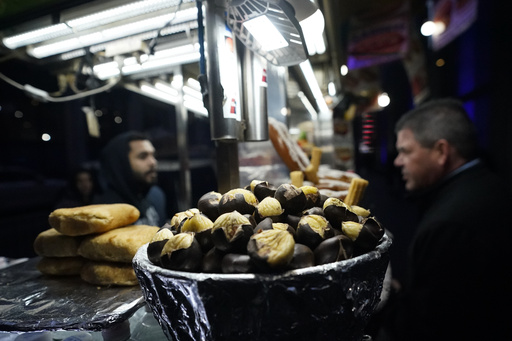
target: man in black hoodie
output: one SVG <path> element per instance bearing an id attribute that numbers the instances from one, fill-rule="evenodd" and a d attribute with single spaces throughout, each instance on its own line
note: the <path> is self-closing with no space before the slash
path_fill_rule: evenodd
<path id="1" fill-rule="evenodd" d="M 96 203 L 127 203 L 136 207 L 140 212 L 140 219 L 134 224 L 142 224 L 156 226 L 161 226 L 165 224 L 167 218 L 166 209 L 166 200 L 164 192 L 156 185 L 157 177 L 157 161 L 155 157 L 155 149 L 148 137 L 138 132 L 128 131 L 117 136 L 110 141 L 102 151 L 100 158 L 102 173 L 107 186 L 103 194 L 97 198 Z"/>

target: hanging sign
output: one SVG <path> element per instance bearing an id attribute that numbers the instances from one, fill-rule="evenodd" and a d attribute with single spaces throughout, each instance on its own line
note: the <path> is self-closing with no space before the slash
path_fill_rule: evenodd
<path id="1" fill-rule="evenodd" d="M 444 32 L 432 36 L 432 46 L 434 50 L 438 50 L 442 48 L 452 41 L 458 36 L 469 28 L 477 19 L 478 5 L 478 0 L 440 0 L 435 4 L 433 20 L 435 22 L 442 22 L 444 25 Z"/>

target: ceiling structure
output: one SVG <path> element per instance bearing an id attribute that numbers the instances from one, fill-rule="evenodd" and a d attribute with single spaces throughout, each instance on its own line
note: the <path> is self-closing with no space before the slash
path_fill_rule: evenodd
<path id="1" fill-rule="evenodd" d="M 425 0 L 389 0 L 385 1 L 375 0 L 317 0 L 317 5 L 321 9 L 325 19 L 325 29 L 324 33 L 327 48 L 325 53 L 314 55 L 309 58 L 323 93 L 327 95 L 327 84 L 331 82 L 335 83 L 338 89 L 343 89 L 345 80 L 339 73 L 340 67 L 347 62 L 347 47 L 348 41 L 347 30 L 352 22 L 360 20 L 378 20 L 406 2 L 413 12 L 425 11 Z M 26 0 L 24 1 L 5 1 L 0 3 L 0 38 L 10 35 L 17 31 L 33 29 L 34 25 L 39 26 L 54 24 L 62 20 L 63 16 L 79 13 L 85 10 L 90 10 L 91 6 L 107 7 L 127 3 L 121 0 L 98 1 L 88 0 Z M 65 74 L 77 74 L 77 68 L 84 67 L 84 63 L 92 63 L 91 58 L 102 58 L 97 56 L 74 58 L 64 61 L 53 56 L 37 59 L 27 53 L 27 49 L 23 48 L 11 50 L 0 44 L 0 70 L 5 69 L 1 66 L 14 62 L 20 65 L 30 65 L 44 70 L 55 76 L 55 83 L 58 83 L 57 76 Z M 184 31 L 160 37 L 158 46 L 172 45 L 174 41 L 190 39 L 193 34 L 197 40 L 197 29 L 189 28 Z M 289 88 L 293 91 L 307 88 L 307 81 L 301 76 L 297 65 L 291 68 L 292 79 Z M 185 73 L 189 72 L 196 77 L 198 73 L 197 62 L 185 65 Z M 187 4 L 185 0 L 183 6 L 195 7 L 195 1 L 190 0 Z M 306 95 L 312 96 L 306 91 Z"/>

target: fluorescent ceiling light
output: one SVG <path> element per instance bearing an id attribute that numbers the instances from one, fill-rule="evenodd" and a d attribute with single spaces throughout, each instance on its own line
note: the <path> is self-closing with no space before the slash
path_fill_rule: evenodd
<path id="1" fill-rule="evenodd" d="M 299 64 L 307 83 L 309 86 L 317 104 L 319 109 L 319 112 L 322 113 L 330 112 L 329 108 L 326 103 L 319 85 L 314 73 L 313 69 L 309 60 L 307 60 Z"/>
<path id="2" fill-rule="evenodd" d="M 201 90 L 201 86 L 199 81 L 193 78 L 188 78 L 187 81 L 187 85 L 192 88 L 200 92 Z"/>
<path id="3" fill-rule="evenodd" d="M 199 44 L 195 43 L 158 51 L 153 55 L 142 54 L 139 58 L 131 57 L 126 58 L 120 62 L 110 62 L 94 65 L 93 70 L 94 74 L 100 79 L 103 80 L 119 74 L 119 69 L 121 69 L 120 73 L 124 76 L 132 75 L 143 72 L 150 71 L 167 67 L 189 63 L 197 62 L 200 59 Z"/>
<path id="4" fill-rule="evenodd" d="M 310 113 L 312 120 L 316 121 L 318 116 L 317 113 L 305 94 L 301 91 L 299 91 L 297 95 L 299 95 L 298 96 L 309 113 Z"/>
<path id="5" fill-rule="evenodd" d="M 154 87 L 150 84 L 145 82 L 143 82 L 140 87 L 140 89 L 150 97 L 170 103 L 170 104 L 174 104 L 178 103 L 179 98 L 177 96 L 173 96 L 166 92 L 160 90 Z"/>
<path id="6" fill-rule="evenodd" d="M 176 23 L 180 23 L 193 20 L 197 18 L 197 7 L 191 7 L 191 8 L 174 13 L 163 15 L 156 17 L 142 20 L 123 25 L 118 26 L 87 34 L 80 35 L 72 38 L 56 42 L 43 44 L 26 50 L 29 54 L 39 59 L 58 54 L 114 40 L 141 33 L 145 31 L 158 29 L 166 25 L 171 19 Z"/>
<path id="7" fill-rule="evenodd" d="M 186 96 L 190 96 L 196 99 L 197 100 L 201 100 L 202 102 L 203 97 L 201 92 L 189 86 L 185 85 L 183 87 L 183 91 Z"/>
<path id="8" fill-rule="evenodd" d="M 266 15 L 262 15 L 244 22 L 243 26 L 248 30 L 261 45 L 263 50 L 270 51 L 285 47 L 289 45 L 286 40 L 276 27 L 270 20 Z"/>
<path id="9" fill-rule="evenodd" d="M 183 105 L 189 110 L 196 113 L 200 114 L 200 115 L 208 117 L 208 112 L 204 105 L 203 101 L 192 98 L 190 99 L 186 96 L 184 96 L 184 100 Z"/>
<path id="10" fill-rule="evenodd" d="M 78 18 L 69 20 L 66 23 L 75 30 L 83 30 L 103 25 L 152 12 L 179 5 L 180 1 L 178 0 L 148 0 L 144 1 L 139 1 L 102 11 L 93 14 Z"/>
<path id="11" fill-rule="evenodd" d="M 7 47 L 12 49 L 38 43 L 93 28 L 149 13 L 179 5 L 180 0 L 147 0 L 143 1 L 139 1 L 120 6 L 81 17 L 68 20 L 62 23 L 31 31 L 4 38 L 2 43 Z M 183 0 L 183 2 L 191 2 L 194 0 Z"/>
<path id="12" fill-rule="evenodd" d="M 72 59 L 81 57 L 85 55 L 86 53 L 85 49 L 81 49 L 72 51 L 64 53 L 59 57 L 63 60 L 70 60 Z"/>
<path id="13" fill-rule="evenodd" d="M 19 47 L 40 42 L 44 40 L 57 38 L 72 33 L 72 29 L 64 23 L 59 24 L 55 25 L 20 34 L 15 36 L 7 37 L 2 40 L 3 44 L 10 49 L 15 49 Z"/>
<path id="14" fill-rule="evenodd" d="M 199 51 L 193 52 L 187 54 L 179 55 L 172 57 L 152 60 L 151 57 L 147 62 L 140 64 L 136 64 L 122 67 L 122 75 L 130 75 L 146 71 L 149 71 L 159 69 L 176 65 L 181 65 L 187 63 L 196 62 L 200 59 L 200 55 Z"/>
<path id="15" fill-rule="evenodd" d="M 172 96 L 177 97 L 179 96 L 179 91 L 168 84 L 161 81 L 156 81 L 155 84 L 155 88 L 166 93 L 167 93 Z"/>
<path id="16" fill-rule="evenodd" d="M 178 91 L 171 86 L 162 81 L 158 81 L 154 86 L 147 82 L 142 82 L 140 86 L 140 90 L 147 96 L 158 100 L 167 103 L 175 105 L 179 104 L 179 96 L 177 95 L 173 95 L 166 91 L 170 89 L 174 90 L 178 95 Z M 208 116 L 208 112 L 204 106 L 203 100 L 198 100 L 195 96 L 185 95 L 184 94 L 182 103 L 186 109 L 190 111 L 206 117 Z M 135 91 L 134 87 L 129 87 L 129 89 Z M 163 91 L 160 89 L 166 89 Z"/>
<path id="17" fill-rule="evenodd" d="M 101 51 L 105 51 L 105 56 L 108 56 L 107 50 L 112 49 L 110 45 L 122 45 L 129 41 L 136 41 L 140 42 L 142 48 L 142 42 L 155 38 L 160 34 L 160 36 L 164 36 L 169 35 L 180 32 L 189 32 L 193 30 L 198 28 L 198 23 L 196 19 L 192 21 L 186 22 L 179 24 L 172 25 L 164 29 L 154 30 L 149 31 L 116 40 L 93 45 L 87 48 L 89 51 L 94 54 Z M 83 48 L 67 53 L 63 53 L 60 57 L 64 60 L 71 59 L 69 58 L 76 54 L 77 57 L 85 55 L 85 49 Z M 128 50 L 128 45 L 124 47 Z"/>
<path id="18" fill-rule="evenodd" d="M 98 78 L 103 80 L 106 79 L 116 76 L 120 75 L 120 71 L 118 63 L 114 61 L 110 62 L 96 65 L 93 68 L 93 72 Z"/>

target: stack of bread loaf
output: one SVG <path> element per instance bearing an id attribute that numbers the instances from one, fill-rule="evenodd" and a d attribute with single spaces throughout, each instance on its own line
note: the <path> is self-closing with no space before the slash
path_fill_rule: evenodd
<path id="1" fill-rule="evenodd" d="M 42 274 L 62 276 L 78 275 L 85 281 L 91 284 L 104 286 L 113 285 L 129 286 L 138 284 L 131 262 L 138 248 L 146 243 L 150 242 L 159 227 L 143 225 L 130 225 L 138 220 L 140 213 L 136 207 L 128 204 L 104 204 L 58 209 L 52 212 L 49 217 L 49 223 L 51 228 L 40 233 L 34 241 L 34 251 L 42 258 L 36 267 Z"/>

